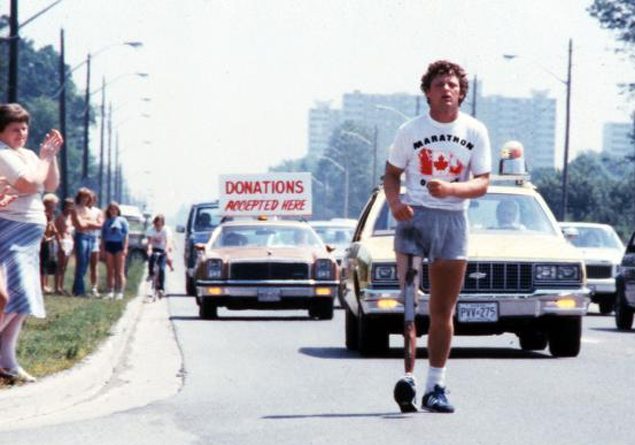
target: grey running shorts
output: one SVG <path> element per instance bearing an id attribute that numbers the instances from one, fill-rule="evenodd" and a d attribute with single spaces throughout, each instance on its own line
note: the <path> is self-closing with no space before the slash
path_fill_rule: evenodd
<path id="1" fill-rule="evenodd" d="M 450 210 L 429 208 L 420 206 L 412 206 L 414 213 L 412 220 L 398 222 L 395 231 L 394 248 L 396 252 L 428 258 L 429 263 L 437 259 L 451 260 L 460 259 L 467 260 L 468 226 L 465 210 Z"/>

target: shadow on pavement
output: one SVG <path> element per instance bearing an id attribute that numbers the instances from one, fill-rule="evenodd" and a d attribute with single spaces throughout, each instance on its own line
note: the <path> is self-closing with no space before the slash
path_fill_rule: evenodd
<path id="1" fill-rule="evenodd" d="M 472 348 L 459 347 L 451 349 L 450 359 L 472 359 L 476 358 L 485 359 L 553 359 L 553 357 L 546 353 L 534 351 L 523 351 L 519 349 L 503 348 Z M 299 352 L 312 357 L 326 359 L 355 359 L 378 358 L 388 358 L 403 359 L 404 353 L 402 348 L 391 348 L 387 353 L 371 357 L 364 357 L 354 351 L 350 351 L 343 347 L 305 347 L 299 349 Z M 417 348 L 417 358 L 424 359 L 428 357 L 427 348 Z"/>
<path id="2" fill-rule="evenodd" d="M 621 334 L 635 334 L 635 329 L 629 330 L 619 330 L 615 327 L 592 327 L 587 329 L 590 329 L 588 330 L 597 331 L 611 333 L 623 335 Z"/>
<path id="3" fill-rule="evenodd" d="M 275 415 L 263 416 L 262 419 L 271 420 L 291 420 L 313 418 L 359 418 L 372 417 L 370 418 L 378 417 L 390 419 L 398 419 L 410 417 L 412 415 L 417 413 L 407 414 L 403 414 L 397 411 L 398 412 L 368 413 L 330 413 L 308 414 L 291 414 L 287 415 L 283 414 L 279 415 Z M 425 411 L 420 411 L 418 413 L 428 413 Z"/>
<path id="4" fill-rule="evenodd" d="M 199 321 L 213 323 L 239 321 L 251 321 L 255 322 L 270 321 L 280 321 L 284 322 L 301 321 L 315 321 L 309 317 L 297 316 L 251 316 L 253 317 L 245 316 L 222 316 L 212 320 L 204 320 L 197 316 L 191 315 L 193 316 L 171 316 L 169 320 L 192 321 Z M 322 320 L 314 320 L 318 322 Z"/>

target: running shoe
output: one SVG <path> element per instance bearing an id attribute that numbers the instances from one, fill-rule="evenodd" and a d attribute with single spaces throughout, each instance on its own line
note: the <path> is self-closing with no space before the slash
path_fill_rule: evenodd
<path id="1" fill-rule="evenodd" d="M 417 412 L 416 401 L 415 402 L 416 394 L 416 382 L 414 376 L 407 374 L 398 381 L 395 386 L 393 396 L 394 394 L 394 399 L 399 406 L 402 413 L 406 413 Z"/>
<path id="2" fill-rule="evenodd" d="M 433 390 L 427 393 L 423 396 L 422 403 L 422 409 L 432 412 L 443 413 L 453 413 L 455 408 L 451 405 L 446 396 L 446 389 L 439 385 L 435 385 Z"/>

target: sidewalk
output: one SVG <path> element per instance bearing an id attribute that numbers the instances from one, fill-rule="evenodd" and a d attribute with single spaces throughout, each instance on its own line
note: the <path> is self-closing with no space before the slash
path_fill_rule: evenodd
<path id="1" fill-rule="evenodd" d="M 178 392 L 182 384 L 182 358 L 169 317 L 167 298 L 153 303 L 145 303 L 141 283 L 139 295 L 130 301 L 122 317 L 113 329 L 112 334 L 98 350 L 73 368 L 42 379 L 35 383 L 0 391 L 0 431 L 29 428 L 103 416 L 112 413 L 142 406 L 172 396 Z"/>

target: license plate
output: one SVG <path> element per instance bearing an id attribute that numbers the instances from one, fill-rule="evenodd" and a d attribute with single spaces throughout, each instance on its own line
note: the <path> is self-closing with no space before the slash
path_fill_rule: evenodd
<path id="1" fill-rule="evenodd" d="M 457 305 L 457 317 L 459 322 L 469 323 L 492 322 L 498 321 L 498 304 L 495 302 L 471 303 L 463 303 L 459 302 Z"/>
<path id="2" fill-rule="evenodd" d="M 281 300 L 281 295 L 280 289 L 268 288 L 263 289 L 259 289 L 257 294 L 259 302 L 277 302 Z"/>

